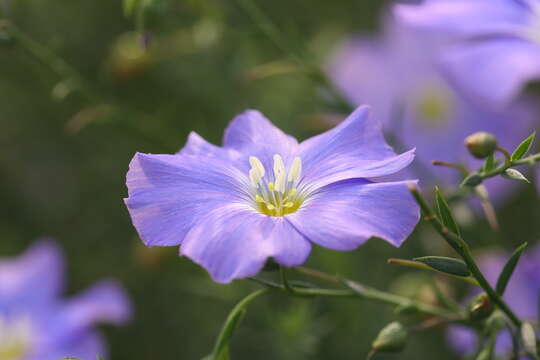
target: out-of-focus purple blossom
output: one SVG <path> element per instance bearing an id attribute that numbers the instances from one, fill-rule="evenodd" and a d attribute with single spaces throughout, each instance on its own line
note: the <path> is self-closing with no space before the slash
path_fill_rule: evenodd
<path id="1" fill-rule="evenodd" d="M 540 0 L 425 0 L 420 4 L 410 5 L 402 4 L 395 7 L 397 17 L 416 27 L 429 32 L 441 32 L 458 42 L 445 56 L 444 60 L 448 66 L 449 75 L 468 94 L 492 105 L 498 106 L 507 104 L 518 95 L 527 82 L 540 79 Z"/>
<path id="2" fill-rule="evenodd" d="M 396 143 L 406 148 L 415 146 L 417 150 L 417 160 L 413 165 L 414 173 L 424 184 L 443 183 L 455 183 L 460 175 L 453 169 L 433 168 L 431 160 L 441 160 L 460 163 L 474 167 L 480 166 L 481 162 L 472 158 L 463 145 L 464 137 L 478 131 L 487 131 L 498 137 L 501 146 L 512 149 L 530 134 L 535 115 L 531 104 L 523 102 L 513 104 L 504 110 L 489 110 L 470 101 L 452 87 L 443 75 L 438 61 L 440 53 L 444 47 L 444 40 L 437 36 L 428 36 L 386 17 L 382 35 L 375 37 L 359 36 L 349 39 L 339 48 L 329 66 L 330 75 L 338 87 L 353 104 L 366 103 L 372 105 L 375 116 L 383 121 L 385 133 Z M 510 184 L 507 180 L 494 179 L 487 182 L 497 195 L 507 190 Z"/>
<path id="3" fill-rule="evenodd" d="M 97 355 L 106 356 L 106 345 L 99 333 L 93 326 L 96 322 L 107 322 L 121 325 L 131 316 L 130 304 L 123 290 L 116 283 L 109 281 L 102 281 L 81 294 L 68 299 L 61 299 L 63 284 L 63 259 L 59 248 L 51 240 L 42 240 L 32 246 L 23 254 L 16 258 L 0 258 L 0 360 L 56 360 L 69 356 L 76 357 L 82 360 L 96 359 Z"/>
<path id="4" fill-rule="evenodd" d="M 181 245 L 180 252 L 208 270 L 215 281 L 224 282 L 257 274 L 270 257 L 283 266 L 294 266 L 304 263 L 314 243 L 334 250 L 353 250 L 373 236 L 381 237 L 397 247 L 405 240 L 419 219 L 419 210 L 409 193 L 405 182 L 374 182 L 366 179 L 392 174 L 406 167 L 414 159 L 414 149 L 397 156 L 385 142 L 379 124 L 369 117 L 369 109 L 363 105 L 334 129 L 299 143 L 276 127 L 258 111 L 249 110 L 236 117 L 226 130 L 222 148 L 211 144 L 192 132 L 186 144 L 176 155 L 135 154 L 127 176 L 129 196 L 125 201 L 135 226 L 142 240 L 149 246 Z"/>
<path id="5" fill-rule="evenodd" d="M 509 282 L 504 295 L 504 300 L 519 317 L 535 322 L 538 317 L 538 302 L 540 290 L 540 245 L 526 251 L 522 256 Z M 472 353 L 475 349 L 477 338 L 473 331 L 468 328 L 461 326 L 451 326 L 448 331 L 447 338 L 452 347 L 461 353 Z M 479 265 L 483 273 L 492 285 L 496 284 L 497 279 L 510 255 L 497 252 L 485 254 L 479 259 Z M 496 352 L 500 355 L 510 352 L 512 349 L 512 342 L 510 334 L 506 329 L 497 336 Z M 471 293 L 471 297 L 478 293 L 477 289 Z"/>

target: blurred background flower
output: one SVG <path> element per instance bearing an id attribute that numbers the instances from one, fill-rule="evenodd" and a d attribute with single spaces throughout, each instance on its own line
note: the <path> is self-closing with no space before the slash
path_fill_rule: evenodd
<path id="1" fill-rule="evenodd" d="M 482 163 L 472 157 L 462 144 L 466 136 L 478 131 L 486 131 L 495 135 L 503 148 L 513 149 L 529 134 L 536 124 L 537 110 L 532 100 L 513 103 L 503 109 L 495 109 L 481 105 L 464 96 L 443 77 L 443 68 L 439 62 L 441 54 L 447 47 L 443 37 L 416 30 L 394 20 L 390 14 L 385 14 L 382 23 L 382 34 L 373 36 L 367 35 L 357 35 L 347 40 L 337 51 L 329 66 L 329 73 L 338 87 L 353 104 L 370 104 L 373 108 L 374 116 L 383 122 L 387 137 L 401 150 L 413 147 L 417 148 L 417 158 L 412 167 L 414 175 L 421 179 L 421 184 L 428 186 L 457 184 L 462 174 L 455 169 L 434 167 L 431 162 L 435 160 L 457 163 L 472 169 L 479 167 Z M 510 191 L 515 188 L 514 184 L 503 179 L 494 179 L 486 182 L 494 199 L 501 199 Z"/>
<path id="2" fill-rule="evenodd" d="M 395 12 L 399 18 L 416 28 L 421 29 L 425 32 L 436 32 L 444 34 L 455 45 L 444 55 L 444 61 L 448 66 L 448 72 L 451 78 L 467 96 L 483 101 L 494 107 L 504 106 L 519 96 L 527 83 L 540 79 L 540 2 L 536 0 L 499 0 L 495 1 L 487 0 L 472 1 L 464 0 L 426 0 L 419 4 L 409 5 L 398 5 Z"/>
<path id="3" fill-rule="evenodd" d="M 71 356 L 83 359 L 95 359 L 98 355 L 107 356 L 105 341 L 95 326 L 96 323 L 110 323 L 118 325 L 124 324 L 131 317 L 131 305 L 123 289 L 113 281 L 102 281 L 79 294 L 65 299 L 61 298 L 64 285 L 64 264 L 60 249 L 50 240 L 42 240 L 37 242 L 18 257 L 0 259 L 0 360 L 57 360 L 66 356 Z"/>

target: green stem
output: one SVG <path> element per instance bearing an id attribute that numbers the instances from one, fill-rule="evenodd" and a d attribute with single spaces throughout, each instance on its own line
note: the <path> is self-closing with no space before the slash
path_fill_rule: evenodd
<path id="1" fill-rule="evenodd" d="M 413 307 L 422 313 L 429 315 L 441 317 L 452 320 L 462 320 L 462 316 L 456 316 L 456 313 L 438 307 L 423 303 L 404 297 L 382 291 L 363 285 L 351 280 L 341 278 L 315 270 L 302 267 L 293 269 L 303 274 L 333 283 L 345 285 L 349 289 L 336 289 L 314 288 L 315 287 L 305 288 L 293 287 L 291 292 L 283 284 L 279 284 L 260 278 L 251 278 L 251 280 L 268 287 L 278 290 L 285 291 L 293 296 L 304 297 L 320 296 L 327 297 L 359 297 L 363 299 L 379 302 L 398 307 Z M 289 286 L 293 285 L 289 282 Z"/>
<path id="2" fill-rule="evenodd" d="M 229 314 L 221 330 L 213 349 L 211 359 L 218 359 L 221 352 L 228 342 L 231 335 L 235 328 L 238 324 L 239 319 L 246 306 L 258 297 L 262 295 L 268 291 L 268 289 L 264 288 L 256 291 L 250 294 L 241 300 L 232 310 Z"/>
<path id="3" fill-rule="evenodd" d="M 483 275 L 475 262 L 468 244 L 459 236 L 451 232 L 442 224 L 415 186 L 410 186 L 410 191 L 421 209 L 425 220 L 429 222 L 435 229 L 447 242 L 462 258 L 468 267 L 473 277 L 477 280 L 479 285 L 488 295 L 494 304 L 496 305 L 505 313 L 515 326 L 519 328 L 521 327 L 522 322 L 514 313 L 502 299 L 496 291 L 492 287 Z"/>
<path id="4" fill-rule="evenodd" d="M 506 161 L 491 171 L 485 172 L 480 171 L 472 174 L 476 174 L 481 180 L 487 179 L 504 173 L 508 169 L 515 166 L 526 165 L 531 165 L 535 163 L 540 162 L 540 152 L 518 160 Z"/>
<path id="5" fill-rule="evenodd" d="M 32 56 L 48 67 L 60 77 L 64 80 L 68 80 L 71 86 L 75 86 L 88 101 L 95 102 L 99 102 L 99 97 L 90 87 L 79 73 L 60 57 L 46 47 L 36 41 L 26 34 L 12 22 L 8 20 L 2 20 L 0 23 L 0 27 L 5 29 L 12 38 L 25 50 Z"/>

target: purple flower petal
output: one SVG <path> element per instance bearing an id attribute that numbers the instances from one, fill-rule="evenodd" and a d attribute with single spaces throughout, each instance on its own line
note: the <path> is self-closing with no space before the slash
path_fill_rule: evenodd
<path id="1" fill-rule="evenodd" d="M 316 186 L 321 187 L 330 183 L 351 178 L 363 178 L 383 176 L 395 173 L 409 165 L 414 158 L 414 150 L 396 156 L 392 149 L 385 143 L 379 123 L 369 118 L 369 107 L 361 106 L 346 119 L 333 129 L 300 143 L 300 155 L 304 166 L 303 175 L 307 182 L 316 184 Z"/>
<path id="2" fill-rule="evenodd" d="M 36 243 L 26 250 L 22 256 L 12 259 L 0 259 L 0 309 L 9 309 L 13 307 L 22 308 L 38 308 L 49 304 L 54 301 L 59 294 L 63 285 L 63 261 L 60 249 L 52 241 L 44 240 Z"/>
<path id="3" fill-rule="evenodd" d="M 476 42 L 457 47 L 447 53 L 444 59 L 445 68 L 450 77 L 450 80 L 469 96 L 480 100 L 488 104 L 501 106 L 506 104 L 517 96 L 527 82 L 540 78 L 540 45 L 516 38 L 500 38 L 500 39 L 482 42 Z"/>
<path id="4" fill-rule="evenodd" d="M 388 48 L 381 38 L 356 37 L 347 41 L 340 46 L 328 67 L 328 71 L 332 79 L 352 104 L 370 104 L 374 118 L 380 120 L 385 126 L 395 113 L 394 107 L 402 81 L 395 78 L 400 75 L 392 71 L 394 58 L 389 53 Z"/>
<path id="5" fill-rule="evenodd" d="M 257 156 L 265 166 L 271 167 L 273 162 L 272 158 L 274 154 L 279 154 L 286 160 L 297 151 L 298 143 L 295 138 L 286 134 L 276 127 L 262 114 L 258 111 L 254 110 L 248 110 L 234 118 L 225 131 L 223 143 L 225 148 L 236 150 L 242 153 L 247 157 L 252 156 Z M 248 162 L 245 160 L 243 169 L 249 169 Z"/>
<path id="6" fill-rule="evenodd" d="M 461 354 L 466 354 L 470 355 L 475 351 L 477 344 L 478 339 L 476 334 L 471 328 L 459 325 L 452 325 L 447 328 L 446 335 L 446 339 L 451 347 Z"/>
<path id="7" fill-rule="evenodd" d="M 328 185 L 322 188 L 307 201 L 298 212 L 286 216 L 296 228 L 305 236 L 312 241 L 322 246 L 336 250 L 353 250 L 371 237 L 381 238 L 398 247 L 413 230 L 419 219 L 419 210 L 407 187 L 407 182 L 381 183 L 373 183 L 363 180 L 348 180 Z"/>
<path id="8" fill-rule="evenodd" d="M 247 180 L 246 176 L 233 167 L 217 158 L 207 157 L 203 158 L 183 155 L 154 155 L 137 153 L 130 164 L 130 169 L 127 175 L 127 183 L 129 196 L 125 201 L 135 226 L 141 238 L 147 246 L 162 245 L 177 245 L 181 243 L 185 235 L 195 223 L 196 219 L 204 215 L 215 207 L 232 202 L 242 200 L 243 192 L 241 182 Z"/>
<path id="9" fill-rule="evenodd" d="M 522 31 L 528 19 L 529 14 L 518 1 L 498 0 L 427 0 L 417 5 L 400 4 L 395 6 L 394 11 L 396 18 L 414 26 L 432 30 L 441 30 L 459 35 L 472 36 L 480 36 L 502 34 Z"/>
<path id="10" fill-rule="evenodd" d="M 63 340 L 61 343 L 40 347 L 30 354 L 23 360 L 54 360 L 63 359 L 67 357 L 71 357 L 83 360 L 96 360 L 98 355 L 108 359 L 108 355 L 103 337 L 98 333 L 94 331 L 83 331 Z"/>
<path id="11" fill-rule="evenodd" d="M 231 149 L 226 149 L 212 144 L 208 142 L 203 138 L 195 132 L 191 132 L 185 145 L 177 154 L 186 155 L 206 157 L 215 157 L 224 160 L 230 160 L 240 155 L 237 152 Z"/>
<path id="12" fill-rule="evenodd" d="M 62 328 L 71 331 L 91 326 L 95 324 L 104 322 L 121 325 L 125 323 L 130 319 L 132 311 L 130 302 L 125 293 L 124 289 L 117 283 L 110 281 L 102 281 L 84 292 L 72 298 L 65 304 L 59 321 L 63 323 Z"/>
<path id="13" fill-rule="evenodd" d="M 260 271 L 269 257 L 273 258 L 279 263 L 286 266 L 296 266 L 302 264 L 309 254 L 311 247 L 310 243 L 289 223 L 286 217 L 271 217 L 258 213 L 246 205 L 225 205 L 207 214 L 187 235 L 181 247 L 181 255 L 185 255 L 205 268 L 216 282 L 227 283 L 234 279 L 252 276 Z"/>

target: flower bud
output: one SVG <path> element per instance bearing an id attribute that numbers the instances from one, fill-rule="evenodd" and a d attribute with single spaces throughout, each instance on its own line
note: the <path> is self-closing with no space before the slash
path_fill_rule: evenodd
<path id="1" fill-rule="evenodd" d="M 470 303 L 468 307 L 469 315 L 470 319 L 474 321 L 480 321 L 485 319 L 491 315 L 494 311 L 494 307 L 486 293 L 482 293 L 473 299 Z"/>
<path id="2" fill-rule="evenodd" d="M 408 332 L 402 324 L 398 322 L 392 322 L 382 329 L 372 344 L 372 351 L 377 352 L 398 352 L 404 349 L 408 336 Z"/>
<path id="3" fill-rule="evenodd" d="M 472 155 L 478 158 L 485 158 L 494 153 L 497 147 L 497 140 L 495 136 L 489 133 L 485 132 L 478 132 L 468 136 L 465 140 L 465 144 L 469 151 Z"/>

